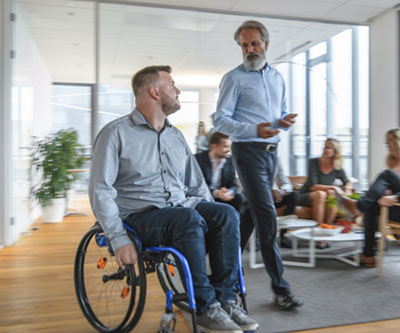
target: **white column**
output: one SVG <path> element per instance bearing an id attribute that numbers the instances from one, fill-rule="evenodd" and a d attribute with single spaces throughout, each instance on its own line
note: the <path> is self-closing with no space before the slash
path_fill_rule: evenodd
<path id="1" fill-rule="evenodd" d="M 11 83 L 11 61 L 10 57 L 11 43 L 10 11 L 11 7 L 11 0 L 0 1 L 0 248 L 8 244 L 8 237 L 10 224 L 11 210 L 11 164 L 12 160 L 11 151 L 11 103 L 10 99 Z"/>
<path id="2" fill-rule="evenodd" d="M 397 10 L 390 10 L 374 18 L 370 23 L 370 107 L 369 130 L 369 155 L 368 160 L 370 182 L 385 166 L 385 157 L 387 153 L 384 136 L 386 131 L 393 128 L 399 127 L 399 14 Z"/>

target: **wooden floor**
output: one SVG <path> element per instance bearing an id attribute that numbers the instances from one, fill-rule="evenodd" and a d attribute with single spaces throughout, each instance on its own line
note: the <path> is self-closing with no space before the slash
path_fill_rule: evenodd
<path id="1" fill-rule="evenodd" d="M 0 332 L 50 332 L 54 333 L 71 332 L 94 332 L 82 315 L 75 297 L 73 282 L 73 264 L 76 247 L 80 239 L 93 223 L 94 218 L 90 213 L 89 216 L 67 216 L 62 223 L 52 224 L 43 224 L 39 222 L 34 225 L 37 229 L 22 237 L 14 246 L 3 248 L 0 252 Z M 156 280 L 155 274 L 149 274 L 148 279 L 148 289 L 145 310 L 139 324 L 133 331 L 143 333 L 156 333 L 159 327 L 159 322 L 164 309 L 164 296 Z M 313 330 L 303 332 L 400 332 L 400 320 L 389 320 L 361 325 L 353 325 Z M 177 333 L 189 333 L 190 329 L 182 315 L 178 309 Z M 74 201 L 84 211 L 89 212 L 87 200 Z M 266 333 L 267 329 L 259 328 L 258 333 Z"/>

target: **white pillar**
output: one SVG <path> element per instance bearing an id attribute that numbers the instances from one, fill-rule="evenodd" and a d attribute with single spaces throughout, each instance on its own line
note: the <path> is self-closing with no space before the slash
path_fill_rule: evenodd
<path id="1" fill-rule="evenodd" d="M 384 136 L 386 131 L 393 128 L 399 127 L 399 12 L 396 10 L 390 10 L 374 18 L 370 23 L 370 107 L 369 130 L 369 157 L 368 155 L 369 177 L 370 182 L 385 166 L 385 157 L 387 153 Z"/>
<path id="2" fill-rule="evenodd" d="M 12 2 L 9 0 L 0 1 L 0 248 L 8 244 L 9 231 L 11 214 L 11 200 L 12 196 L 11 191 L 11 165 L 12 161 L 11 150 L 11 102 L 10 98 L 11 94 L 11 61 L 10 57 L 11 43 L 11 28 L 10 15 Z"/>

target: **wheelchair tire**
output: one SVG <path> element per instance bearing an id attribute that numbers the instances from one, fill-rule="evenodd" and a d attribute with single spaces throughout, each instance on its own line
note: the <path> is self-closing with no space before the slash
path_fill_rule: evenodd
<path id="1" fill-rule="evenodd" d="M 128 332 L 136 326 L 142 314 L 144 308 L 146 295 L 146 275 L 142 258 L 138 254 L 138 265 L 129 265 L 123 270 L 118 267 L 113 253 L 100 225 L 96 224 L 83 237 L 78 247 L 75 259 L 74 272 L 75 292 L 82 311 L 89 323 L 100 332 Z"/>

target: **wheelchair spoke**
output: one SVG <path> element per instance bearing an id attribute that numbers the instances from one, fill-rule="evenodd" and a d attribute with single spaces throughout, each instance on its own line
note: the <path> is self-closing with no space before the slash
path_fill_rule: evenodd
<path id="1" fill-rule="evenodd" d="M 90 324 L 98 330 L 102 332 L 120 332 L 126 330 L 135 326 L 143 310 L 145 298 L 144 299 L 145 287 L 145 276 L 142 283 L 137 283 L 139 280 L 139 275 L 144 274 L 144 268 L 140 269 L 133 266 L 129 265 L 124 269 L 119 268 L 112 252 L 108 246 L 104 244 L 98 231 L 100 227 L 97 227 L 88 232 L 82 241 L 78 250 L 75 265 L 75 283 L 78 300 L 83 311 Z M 136 303 L 136 297 L 140 297 L 140 301 Z M 136 293 L 136 289 L 140 290 L 140 293 Z"/>

